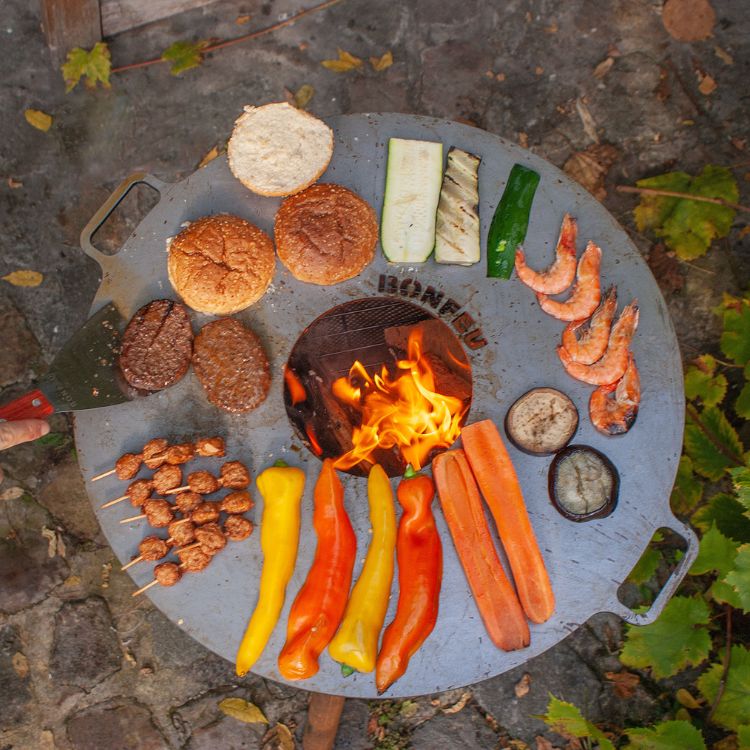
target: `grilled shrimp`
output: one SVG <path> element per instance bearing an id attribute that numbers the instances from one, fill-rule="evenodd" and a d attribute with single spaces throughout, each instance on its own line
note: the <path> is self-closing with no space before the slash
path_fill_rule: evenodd
<path id="1" fill-rule="evenodd" d="M 602 358 L 592 365 L 586 365 L 573 361 L 564 346 L 558 346 L 558 354 L 562 363 L 569 375 L 581 381 L 594 385 L 606 385 L 614 383 L 620 379 L 624 374 L 628 365 L 629 346 L 637 326 L 639 314 L 638 302 L 634 300 L 631 304 L 625 307 L 617 321 L 612 327 L 606 352 Z"/>
<path id="2" fill-rule="evenodd" d="M 576 247 L 577 225 L 575 219 L 566 213 L 563 220 L 556 248 L 556 258 L 552 265 L 543 272 L 537 272 L 526 265 L 524 251 L 519 247 L 516 252 L 515 263 L 517 275 L 522 282 L 536 292 L 547 294 L 557 294 L 568 288 L 573 281 L 576 267 Z"/>
<path id="3" fill-rule="evenodd" d="M 537 292 L 537 298 L 542 309 L 549 314 L 560 320 L 567 321 L 583 320 L 589 317 L 599 305 L 601 297 L 600 269 L 601 259 L 601 249 L 592 242 L 589 242 L 578 263 L 576 283 L 570 297 L 562 302 L 554 300 L 544 294 Z"/>
<path id="4" fill-rule="evenodd" d="M 567 351 L 573 361 L 583 364 L 592 364 L 602 357 L 607 348 L 612 323 L 617 307 L 617 295 L 615 287 L 610 287 L 605 293 L 603 300 L 588 322 L 587 328 L 577 337 L 576 332 L 588 321 L 574 321 L 568 324 L 562 333 L 562 345 Z"/>
<path id="5" fill-rule="evenodd" d="M 604 385 L 599 387 L 592 393 L 589 404 L 590 418 L 596 429 L 606 435 L 616 435 L 626 433 L 635 421 L 638 411 L 640 400 L 640 379 L 634 358 L 631 353 L 628 360 L 628 366 L 623 376 L 616 384 Z"/>

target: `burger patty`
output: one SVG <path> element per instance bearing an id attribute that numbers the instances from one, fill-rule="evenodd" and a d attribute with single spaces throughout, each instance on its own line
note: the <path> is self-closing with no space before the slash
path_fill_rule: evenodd
<path id="1" fill-rule="evenodd" d="M 119 365 L 125 380 L 135 388 L 151 391 L 157 391 L 172 385 L 181 379 L 187 371 L 191 360 L 193 344 L 193 333 L 189 316 L 186 307 L 172 300 L 163 299 L 152 301 L 139 309 L 128 324 L 122 337 Z"/>
<path id="2" fill-rule="evenodd" d="M 270 370 L 267 357 L 260 341 L 255 333 L 234 318 L 224 318 L 205 325 L 195 338 L 193 357 L 194 370 L 206 393 L 209 401 L 218 407 L 229 412 L 239 413 L 254 409 L 265 400 L 270 386 Z"/>

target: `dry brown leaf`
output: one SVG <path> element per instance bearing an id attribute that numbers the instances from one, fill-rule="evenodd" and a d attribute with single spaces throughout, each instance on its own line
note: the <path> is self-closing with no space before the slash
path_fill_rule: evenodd
<path id="1" fill-rule="evenodd" d="M 506 74 L 501 72 L 502 73 L 497 73 L 495 76 L 495 80 L 502 82 L 506 80 Z"/>
<path id="2" fill-rule="evenodd" d="M 583 99 L 579 97 L 575 102 L 575 106 L 583 127 L 584 131 L 590 139 L 596 143 L 600 142 L 596 129 L 596 124 L 591 113 Z"/>
<path id="3" fill-rule="evenodd" d="M 699 84 L 698 88 L 701 93 L 706 96 L 710 95 L 718 87 L 713 77 L 708 74 L 704 74 L 706 75 L 699 76 Z"/>
<path id="4" fill-rule="evenodd" d="M 262 750 L 295 750 L 295 745 L 293 736 L 289 728 L 285 724 L 278 723 L 266 733 L 262 740 Z"/>
<path id="5" fill-rule="evenodd" d="M 514 690 L 516 697 L 521 698 L 528 694 L 530 690 L 531 679 L 531 675 L 528 673 L 524 673 L 523 677 L 514 685 Z"/>
<path id="6" fill-rule="evenodd" d="M 671 96 L 671 85 L 669 76 L 669 72 L 665 67 L 660 68 L 659 82 L 657 86 L 655 87 L 654 92 L 658 101 L 663 102 Z"/>
<path id="7" fill-rule="evenodd" d="M 338 59 L 332 60 L 323 60 L 321 63 L 322 66 L 337 73 L 345 72 L 362 67 L 363 61 L 340 48 L 338 50 Z"/>
<path id="8" fill-rule="evenodd" d="M 691 42 L 703 40 L 710 36 L 716 19 L 715 11 L 708 0 L 667 0 L 663 7 L 662 18 L 665 29 L 674 39 L 684 42 Z"/>
<path id="9" fill-rule="evenodd" d="M 19 498 L 24 494 L 24 490 L 21 487 L 15 486 L 7 489 L 0 493 L 0 501 L 14 500 Z"/>
<path id="10" fill-rule="evenodd" d="M 8 187 L 12 189 L 17 189 L 23 187 L 23 183 L 20 181 L 14 179 L 13 177 L 9 176 L 7 180 Z"/>
<path id="11" fill-rule="evenodd" d="M 246 24 L 251 20 L 252 16 L 250 15 L 241 15 L 236 18 L 235 23 L 238 25 L 242 25 Z"/>
<path id="12" fill-rule="evenodd" d="M 625 671 L 619 672 L 606 672 L 605 675 L 614 685 L 614 691 L 617 696 L 624 699 L 631 698 L 640 681 L 639 675 Z"/>
<path id="13" fill-rule="evenodd" d="M 454 118 L 457 122 L 473 127 L 479 127 L 478 123 L 474 120 L 462 116 L 458 116 Z"/>
<path id="14" fill-rule="evenodd" d="M 556 21 L 552 21 L 550 25 L 544 28 L 544 32 L 548 34 L 555 34 L 557 33 L 559 29 L 558 25 Z"/>
<path id="15" fill-rule="evenodd" d="M 31 126 L 41 131 L 46 132 L 49 130 L 53 122 L 53 118 L 48 114 L 42 111 L 33 109 L 27 109 L 24 113 L 25 118 Z"/>
<path id="16" fill-rule="evenodd" d="M 608 144 L 594 144 L 583 151 L 573 154 L 564 164 L 563 171 L 584 187 L 599 200 L 603 200 L 606 195 L 604 184 L 607 173 L 620 156 L 619 152 L 615 147 Z"/>
<path id="17" fill-rule="evenodd" d="M 218 148 L 214 146 L 203 156 L 197 167 L 199 169 L 205 166 L 212 161 L 217 157 L 219 153 Z"/>
<path id="18" fill-rule="evenodd" d="M 383 54 L 380 58 L 374 57 L 370 57 L 369 60 L 372 67 L 375 71 L 380 72 L 390 67 L 393 63 L 393 56 L 390 50 Z"/>
<path id="19" fill-rule="evenodd" d="M 14 670 L 19 677 L 23 680 L 28 674 L 29 670 L 28 659 L 22 652 L 16 652 L 12 658 L 12 663 Z"/>
<path id="20" fill-rule="evenodd" d="M 24 269 L 12 272 L 0 278 L 16 287 L 38 287 L 42 282 L 44 277 L 41 273 L 31 270 Z"/>
<path id="21" fill-rule="evenodd" d="M 523 148 L 528 148 L 529 145 L 528 134 L 522 131 L 518 133 L 517 138 L 518 144 Z"/>
<path id="22" fill-rule="evenodd" d="M 730 66 L 734 64 L 734 59 L 731 54 L 719 46 L 714 46 L 714 52 L 717 57 L 722 60 L 725 64 Z"/>
<path id="23" fill-rule="evenodd" d="M 263 712 L 256 705 L 241 698 L 226 698 L 219 702 L 218 706 L 222 713 L 245 723 L 259 723 L 268 724 L 268 721 Z"/>
<path id="24" fill-rule="evenodd" d="M 683 706 L 688 709 L 696 710 L 701 708 L 702 702 L 695 698 L 687 689 L 682 688 L 677 690 L 675 696 L 678 702 Z"/>
<path id="25" fill-rule="evenodd" d="M 293 105 L 299 109 L 305 109 L 312 99 L 315 93 L 315 90 L 313 86 L 309 84 L 304 84 L 293 94 Z"/>
<path id="26" fill-rule="evenodd" d="M 740 747 L 737 735 L 730 735 L 714 743 L 711 747 L 711 750 L 743 750 Z"/>
<path id="27" fill-rule="evenodd" d="M 593 74 L 595 78 L 600 79 L 604 78 L 609 71 L 612 67 L 614 63 L 614 58 L 610 56 L 606 58 L 596 66 Z"/>
<path id="28" fill-rule="evenodd" d="M 750 234 L 750 225 L 747 225 L 740 230 L 738 235 L 740 238 L 744 238 L 746 236 Z"/>
<path id="29" fill-rule="evenodd" d="M 442 710 L 444 714 L 453 714 L 457 713 L 463 709 L 472 697 L 472 693 L 469 691 L 465 691 L 461 696 L 457 702 L 451 706 L 443 709 Z"/>
<path id="30" fill-rule="evenodd" d="M 735 137 L 731 137 L 730 142 L 737 150 L 741 151 L 745 151 L 747 147 L 747 139 L 743 139 Z"/>
<path id="31" fill-rule="evenodd" d="M 535 73 L 537 76 L 541 76 L 544 72 L 544 68 L 541 66 L 536 66 L 535 69 Z"/>
<path id="32" fill-rule="evenodd" d="M 40 735 L 40 740 L 38 750 L 55 750 L 56 745 L 55 745 L 53 732 L 50 730 L 43 730 Z"/>
<path id="33" fill-rule="evenodd" d="M 558 750 L 549 740 L 542 736 L 535 736 L 536 750 Z"/>
<path id="34" fill-rule="evenodd" d="M 680 269 L 680 265 L 674 253 L 667 251 L 663 243 L 657 243 L 651 249 L 647 262 L 657 282 L 662 290 L 666 293 L 676 292 L 683 288 L 685 281 Z"/>

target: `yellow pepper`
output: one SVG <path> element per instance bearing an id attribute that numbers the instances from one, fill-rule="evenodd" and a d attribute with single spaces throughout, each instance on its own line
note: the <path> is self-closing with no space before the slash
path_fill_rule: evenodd
<path id="1" fill-rule="evenodd" d="M 396 524 L 393 492 L 388 477 L 381 466 L 375 464 L 370 472 L 368 480 L 368 496 L 372 529 L 372 537 L 361 574 L 351 593 L 341 626 L 329 646 L 329 654 L 335 660 L 352 669 L 362 672 L 371 672 L 375 666 L 379 634 L 385 618 L 393 575 L 396 534 Z"/>
<path id="2" fill-rule="evenodd" d="M 256 483 L 264 502 L 261 531 L 261 543 L 264 559 L 260 582 L 258 601 L 239 648 L 236 659 L 236 672 L 238 676 L 244 676 L 261 655 L 279 618 L 284 602 L 286 587 L 294 571 L 297 553 L 300 529 L 300 507 L 305 481 L 305 473 L 299 469 L 280 462 L 264 470 L 257 478 Z"/>

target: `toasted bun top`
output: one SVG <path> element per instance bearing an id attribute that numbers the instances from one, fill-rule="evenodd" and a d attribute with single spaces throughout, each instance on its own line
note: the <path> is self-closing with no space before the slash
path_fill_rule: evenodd
<path id="1" fill-rule="evenodd" d="M 371 206 L 357 194 L 342 186 L 333 184 L 316 184 L 299 193 L 284 200 L 276 215 L 274 231 L 279 258 L 295 277 L 303 281 L 320 284 L 334 284 L 356 276 L 372 261 L 378 237 L 377 217 Z"/>
<path id="2" fill-rule="evenodd" d="M 170 244 L 168 262 L 169 279 L 176 291 L 188 306 L 199 312 L 227 315 L 241 310 L 257 301 L 264 294 L 274 274 L 275 259 L 272 241 L 262 230 L 241 218 L 226 213 L 198 219 L 177 235 Z"/>
<path id="3" fill-rule="evenodd" d="M 312 184 L 327 168 L 333 149 L 333 132 L 326 124 L 317 118 L 284 102 L 268 104 L 260 107 L 247 106 L 237 121 L 227 147 L 228 163 L 233 174 L 249 189 L 262 195 L 281 196 L 293 194 Z"/>

